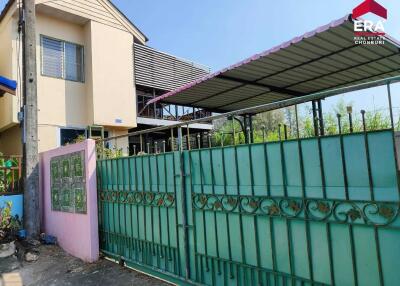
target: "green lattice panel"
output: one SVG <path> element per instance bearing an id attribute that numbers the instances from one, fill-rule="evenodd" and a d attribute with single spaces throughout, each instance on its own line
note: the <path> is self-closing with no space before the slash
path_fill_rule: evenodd
<path id="1" fill-rule="evenodd" d="M 50 163 L 51 169 L 51 198 L 52 210 L 55 211 L 86 214 L 87 210 L 87 202 L 86 183 L 84 161 L 85 155 L 84 151 L 77 152 L 52 158 Z"/>

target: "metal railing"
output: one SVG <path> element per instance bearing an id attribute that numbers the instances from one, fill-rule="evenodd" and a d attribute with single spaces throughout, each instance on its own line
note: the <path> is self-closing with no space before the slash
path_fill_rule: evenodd
<path id="1" fill-rule="evenodd" d="M 0 195 L 9 195 L 18 194 L 22 193 L 22 156 L 0 156 Z"/>
<path id="2" fill-rule="evenodd" d="M 387 85 L 388 99 L 388 107 L 390 115 L 390 127 L 394 129 L 394 123 L 390 84 L 400 81 L 400 76 L 388 78 L 355 85 L 344 87 L 280 101 L 234 111 L 181 122 L 171 125 L 158 127 L 150 129 L 132 132 L 122 135 L 97 140 L 98 144 L 106 142 L 114 143 L 112 149 L 121 156 L 126 151 L 118 148 L 118 139 L 129 137 L 138 137 L 137 144 L 131 144 L 127 149 L 128 155 L 141 155 L 147 153 L 157 153 L 182 149 L 186 149 L 219 146 L 226 144 L 226 137 L 230 136 L 233 145 L 244 143 L 254 143 L 267 141 L 268 136 L 267 132 L 275 132 L 275 141 L 299 138 L 311 137 L 300 134 L 297 110 L 297 105 L 308 102 L 315 102 L 332 96 L 360 90 L 385 85 Z M 257 130 L 253 129 L 251 125 L 245 124 L 246 118 L 264 112 L 285 108 L 291 106 L 295 106 L 296 112 L 296 124 L 290 129 L 288 125 L 282 124 L 276 126 L 275 130 L 269 131 L 263 126 Z M 344 133 L 362 132 L 369 129 L 365 121 L 366 112 L 361 110 L 362 124 L 361 128 L 354 128 L 353 113 L 349 111 L 345 118 L 343 114 L 337 114 L 337 134 Z M 190 133 L 190 126 L 197 123 L 214 122 L 223 119 L 227 119 L 231 121 L 233 127 L 230 133 L 212 131 L 193 134 Z M 330 135 L 325 133 L 324 120 L 322 114 L 314 113 L 313 120 L 313 136 L 321 136 Z M 152 140 L 146 140 L 149 134 L 154 134 L 162 132 L 170 134 L 167 138 Z M 240 121 L 242 127 L 235 131 L 234 121 Z M 243 116 L 243 120 L 241 121 L 235 116 Z M 258 138 L 264 138 L 260 141 L 255 134 L 259 134 Z M 244 137 L 244 140 L 239 138 Z"/>
<path id="3" fill-rule="evenodd" d="M 146 105 L 139 104 L 138 108 L 139 110 L 138 116 L 141 117 L 155 119 L 177 121 L 187 121 L 189 120 L 206 118 L 212 115 L 212 113 L 203 109 L 184 106 L 172 104 L 164 104 L 154 103 L 156 104 Z M 153 99 L 152 97 L 148 99 Z"/>

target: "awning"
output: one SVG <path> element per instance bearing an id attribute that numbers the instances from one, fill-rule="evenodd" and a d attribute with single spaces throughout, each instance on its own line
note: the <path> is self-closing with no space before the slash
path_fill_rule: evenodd
<path id="1" fill-rule="evenodd" d="M 359 45 L 354 42 L 354 27 L 350 14 L 342 18 L 264 52 L 258 54 L 225 69 L 192 82 L 149 101 L 148 104 L 159 102 L 172 103 L 187 106 L 203 108 L 218 112 L 231 111 L 301 96 L 322 91 L 400 75 L 400 43 L 389 36 L 384 36 L 385 43 L 380 45 Z"/>
<path id="2" fill-rule="evenodd" d="M 4 95 L 4 93 L 8 93 L 14 95 L 17 87 L 17 82 L 13 80 L 8 79 L 4 77 L 0 76 L 0 97 Z"/>

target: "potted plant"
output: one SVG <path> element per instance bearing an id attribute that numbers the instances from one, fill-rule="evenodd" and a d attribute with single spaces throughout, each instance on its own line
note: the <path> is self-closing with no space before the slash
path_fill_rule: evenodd
<path id="1" fill-rule="evenodd" d="M 7 257 L 15 253 L 15 246 L 14 242 L 16 238 L 18 230 L 21 228 L 21 222 L 18 215 L 12 216 L 12 202 L 8 201 L 3 207 L 0 207 L 0 257 Z"/>

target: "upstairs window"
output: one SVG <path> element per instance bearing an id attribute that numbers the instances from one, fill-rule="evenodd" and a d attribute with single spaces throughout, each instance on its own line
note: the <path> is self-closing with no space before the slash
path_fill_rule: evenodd
<path id="1" fill-rule="evenodd" d="M 72 81 L 84 82 L 84 64 L 83 47 L 79 45 L 55 39 L 43 36 L 41 36 L 42 57 L 41 70 L 42 75 L 51 77 L 60 78 Z"/>

